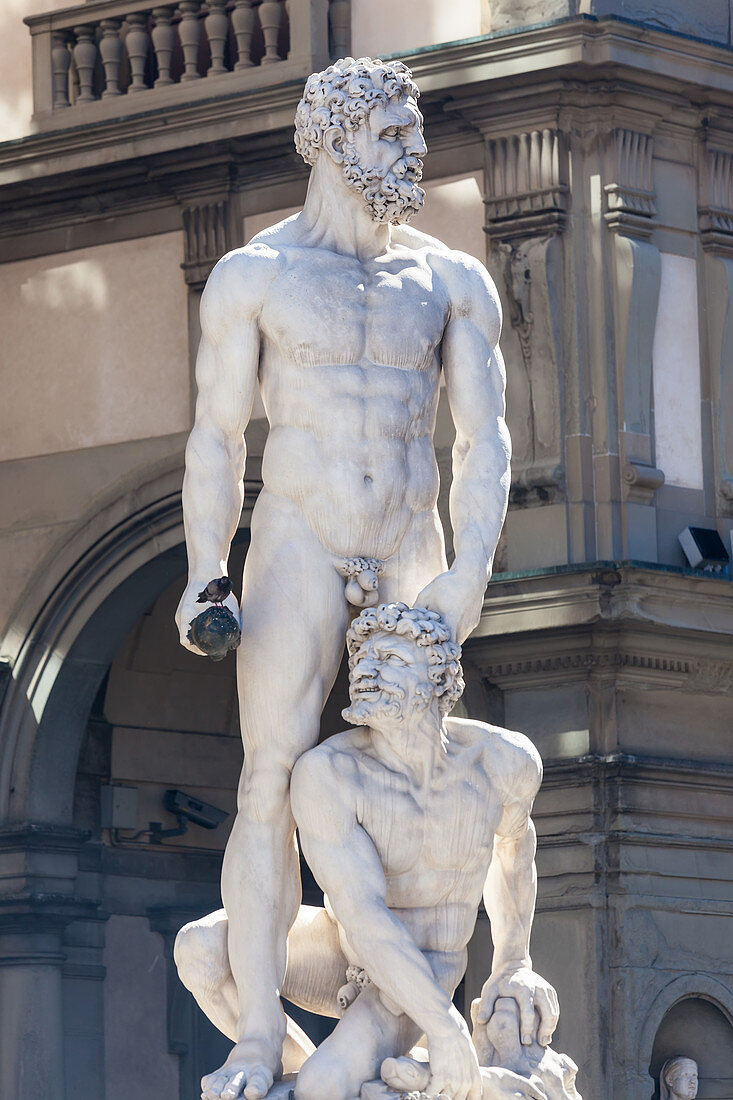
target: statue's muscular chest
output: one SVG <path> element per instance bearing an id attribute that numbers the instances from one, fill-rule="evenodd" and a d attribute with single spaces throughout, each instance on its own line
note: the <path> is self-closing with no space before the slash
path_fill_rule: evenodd
<path id="1" fill-rule="evenodd" d="M 421 871 L 456 872 L 488 867 L 493 845 L 494 832 L 501 815 L 501 809 L 486 776 L 464 774 L 436 780 L 427 791 L 413 792 L 401 777 L 385 773 L 370 781 L 362 812 L 362 824 L 374 843 L 388 879 L 398 877 L 417 869 Z"/>
<path id="2" fill-rule="evenodd" d="M 268 290 L 260 319 L 266 344 L 274 345 L 289 361 L 309 366 L 369 363 L 415 369 L 428 369 L 432 364 L 446 324 L 449 305 L 446 294 L 422 254 L 404 253 L 382 261 L 365 262 L 319 249 L 289 249 L 283 260 L 282 270 Z"/>

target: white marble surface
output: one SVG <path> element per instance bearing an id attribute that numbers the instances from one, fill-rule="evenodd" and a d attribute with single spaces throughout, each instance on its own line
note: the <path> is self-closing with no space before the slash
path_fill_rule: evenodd
<path id="1" fill-rule="evenodd" d="M 312 169 L 305 208 L 221 260 L 210 277 L 202 301 L 196 421 L 188 443 L 183 498 L 190 579 L 176 614 L 184 646 L 190 621 L 201 609 L 196 596 L 212 578 L 226 574 L 230 542 L 239 519 L 246 456 L 243 435 L 258 389 L 271 424 L 262 465 L 263 489 L 254 508 L 240 607 L 232 594 L 225 602 L 241 618 L 242 642 L 236 658 L 245 756 L 237 818 L 228 844 L 222 874 L 226 948 L 219 946 L 219 969 L 229 975 L 210 1014 L 235 1043 L 226 1065 L 205 1080 L 206 1100 L 261 1100 L 279 1071 L 286 1027 L 278 995 L 286 979 L 286 942 L 325 928 L 301 921 L 293 817 L 289 811 L 289 779 L 294 764 L 318 739 L 320 713 L 338 668 L 346 627 L 355 608 L 386 601 L 413 602 L 442 615 L 452 639 L 461 643 L 477 622 L 506 508 L 509 484 L 509 441 L 504 422 L 504 371 L 498 345 L 501 317 L 496 291 L 481 262 L 405 225 L 423 205 L 422 158 L 426 151 L 416 88 L 404 66 L 350 60 L 309 78 L 296 118 L 296 148 Z M 455 559 L 448 570 L 436 507 L 439 479 L 432 438 L 442 376 L 456 430 L 450 505 Z M 443 1065 L 448 1033 L 464 1035 L 464 1063 L 471 1050 L 464 1024 L 443 1022 Z M 348 1011 L 358 1016 L 374 993 L 372 989 Z M 465 1078 L 466 1066 L 438 1071 Z M 223 920 L 211 918 L 221 941 Z"/>
<path id="2" fill-rule="evenodd" d="M 343 715 L 354 726 L 302 755 L 292 772 L 291 803 L 304 854 L 326 897 L 324 909 L 303 906 L 290 934 L 283 994 L 299 1006 L 340 1018 L 334 1032 L 312 1053 L 291 1034 L 287 1068 L 300 1070 L 294 1088 L 295 1100 L 370 1100 L 381 1096 L 380 1076 L 394 1096 L 411 1092 L 460 1100 L 521 1096 L 542 1100 L 577 1100 L 574 1062 L 549 1048 L 560 1010 L 554 989 L 532 969 L 529 945 L 536 893 L 535 832 L 529 813 L 543 773 L 539 756 L 527 737 L 476 721 L 445 717 L 463 688 L 459 650 L 438 613 L 393 604 L 364 609 L 348 632 L 351 703 Z M 230 923 L 224 910 L 185 927 L 177 939 L 176 956 L 181 978 L 216 1025 L 229 1036 L 237 1033 L 237 1000 L 229 953 Z M 450 1000 L 466 969 L 466 951 L 482 897 L 490 918 L 494 945 L 492 971 L 472 1008 L 473 1035 Z M 204 1096 L 235 1094 L 236 1082 L 214 1075 L 205 1083 Z M 406 1057 L 424 1033 L 429 1064 Z"/>

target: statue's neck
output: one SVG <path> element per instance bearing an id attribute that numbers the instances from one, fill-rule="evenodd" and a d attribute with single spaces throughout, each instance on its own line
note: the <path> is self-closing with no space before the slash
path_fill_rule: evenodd
<path id="1" fill-rule="evenodd" d="M 363 261 L 371 259 L 386 252 L 390 242 L 390 224 L 376 222 L 362 196 L 350 186 L 344 178 L 340 167 L 326 153 L 321 153 L 311 172 L 305 204 L 298 221 L 298 227 L 304 244 L 356 257 Z"/>
<path id="2" fill-rule="evenodd" d="M 446 754 L 448 743 L 447 734 L 435 707 L 430 706 L 417 721 L 413 713 L 409 723 L 381 721 L 378 729 L 371 726 L 371 739 L 374 752 L 388 766 L 407 774 L 414 783 L 421 787 L 428 786 L 436 767 Z"/>

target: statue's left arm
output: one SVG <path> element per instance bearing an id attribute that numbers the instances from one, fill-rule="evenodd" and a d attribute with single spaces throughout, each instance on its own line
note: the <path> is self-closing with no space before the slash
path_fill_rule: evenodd
<path id="1" fill-rule="evenodd" d="M 535 862 L 536 834 L 530 813 L 542 776 L 542 762 L 529 740 L 520 735 L 503 732 L 500 736 L 501 743 L 493 747 L 492 756 L 504 794 L 503 817 L 495 833 L 493 853 L 484 888 L 484 902 L 490 921 L 494 950 L 491 975 L 484 986 L 479 1003 L 474 1012 L 474 1022 L 485 1023 L 490 1019 L 497 997 L 512 997 L 518 1004 L 522 1044 L 528 1045 L 536 1038 L 541 1045 L 549 1045 L 559 1017 L 558 997 L 553 987 L 533 971 L 530 953 L 530 937 L 535 908 L 537 879 Z"/>
<path id="2" fill-rule="evenodd" d="M 450 314 L 442 342 L 442 362 L 448 398 L 456 432 L 452 455 L 453 477 L 450 493 L 450 508 L 455 558 L 450 570 L 436 578 L 418 595 L 416 606 L 426 606 L 441 613 L 453 630 L 457 643 L 462 643 L 478 622 L 496 548 L 506 513 L 509 495 L 511 444 L 505 421 L 505 368 L 498 344 L 501 327 L 501 310 L 497 292 L 483 265 L 470 257 L 455 253 L 440 259 L 439 266 L 451 300 Z"/>

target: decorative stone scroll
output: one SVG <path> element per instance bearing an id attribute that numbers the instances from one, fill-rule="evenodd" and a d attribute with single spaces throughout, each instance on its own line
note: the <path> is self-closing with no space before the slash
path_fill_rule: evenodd
<path id="1" fill-rule="evenodd" d="M 492 240 L 514 239 L 560 229 L 564 225 L 567 206 L 567 156 L 561 133 L 555 129 L 545 128 L 488 140 L 486 151 L 486 231 Z"/>
<path id="2" fill-rule="evenodd" d="M 205 282 L 217 260 L 232 246 L 228 231 L 229 203 L 227 199 L 218 199 L 194 204 L 183 207 L 184 249 L 184 261 L 182 265 L 187 283 L 195 285 Z"/>
<path id="3" fill-rule="evenodd" d="M 698 215 L 701 238 L 706 249 L 720 247 L 733 249 L 733 153 L 706 148 L 701 159 Z"/>
<path id="4" fill-rule="evenodd" d="M 636 236 L 648 236 L 652 230 L 651 220 L 656 212 L 652 179 L 653 138 L 649 135 L 618 127 L 611 135 L 611 181 L 604 184 L 607 207 L 604 218 L 611 229 L 635 233 Z"/>

